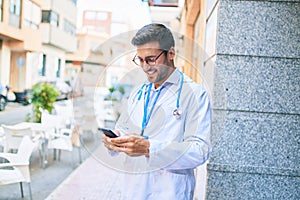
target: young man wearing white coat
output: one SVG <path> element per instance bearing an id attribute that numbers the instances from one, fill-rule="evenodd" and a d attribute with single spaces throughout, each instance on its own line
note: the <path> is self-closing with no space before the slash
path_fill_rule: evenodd
<path id="1" fill-rule="evenodd" d="M 133 91 L 128 100 L 128 108 L 122 112 L 114 131 L 121 137 L 111 138 L 104 136 L 102 140 L 105 146 L 113 154 L 125 153 L 124 162 L 120 163 L 124 172 L 124 179 L 116 184 L 122 184 L 121 199 L 132 200 L 132 199 L 141 200 L 152 199 L 189 200 L 193 199 L 195 184 L 194 169 L 205 162 L 208 158 L 211 150 L 210 134 L 211 130 L 211 113 L 208 93 L 204 88 L 194 82 L 175 67 L 174 63 L 175 51 L 175 44 L 173 36 L 170 30 L 162 24 L 149 24 L 140 29 L 132 39 L 132 43 L 138 50 L 132 61 L 141 67 L 148 79 L 145 83 Z"/>

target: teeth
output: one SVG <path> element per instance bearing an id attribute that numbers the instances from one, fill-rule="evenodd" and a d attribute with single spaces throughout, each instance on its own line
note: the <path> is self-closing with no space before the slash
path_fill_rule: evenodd
<path id="1" fill-rule="evenodd" d="M 152 75 L 156 72 L 154 71 L 148 71 L 149 76 L 150 75 Z"/>

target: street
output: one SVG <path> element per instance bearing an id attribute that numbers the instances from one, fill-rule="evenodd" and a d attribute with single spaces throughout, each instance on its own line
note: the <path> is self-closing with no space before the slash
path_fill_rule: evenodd
<path id="1" fill-rule="evenodd" d="M 0 124 L 13 124 L 25 121 L 26 117 L 27 114 L 31 112 L 32 107 L 31 105 L 23 106 L 22 104 L 13 102 L 8 102 L 7 106 L 6 106 L 5 110 L 0 112 Z"/>

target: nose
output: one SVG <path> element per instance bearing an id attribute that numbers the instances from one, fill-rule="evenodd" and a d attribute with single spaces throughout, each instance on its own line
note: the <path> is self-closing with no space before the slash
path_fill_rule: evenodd
<path id="1" fill-rule="evenodd" d="M 145 61 L 144 60 L 141 64 L 141 68 L 142 67 L 144 71 L 146 71 L 152 67 Z"/>

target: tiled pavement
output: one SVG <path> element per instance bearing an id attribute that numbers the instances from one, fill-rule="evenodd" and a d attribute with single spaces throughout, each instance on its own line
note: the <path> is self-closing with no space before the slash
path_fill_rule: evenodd
<path id="1" fill-rule="evenodd" d="M 90 157 L 75 170 L 45 199 L 48 200 L 62 200 L 60 199 L 69 200 L 115 200 L 120 199 L 119 194 L 118 182 L 120 174 L 121 173 L 105 166 L 95 158 L 94 159 L 93 155 L 101 155 L 100 150 L 100 146 Z M 196 184 L 194 200 L 205 200 L 205 186 L 201 185 L 206 178 L 206 174 L 205 169 L 206 165 L 203 165 L 198 168 L 197 172 L 197 176 L 198 180 L 203 180 Z"/>
<path id="2" fill-rule="evenodd" d="M 61 183 L 45 200 L 62 200 L 60 199 L 69 200 L 69 199 L 76 200 L 114 200 L 119 199 L 118 193 L 117 184 L 119 173 L 116 171 L 105 166 L 92 156 L 90 156 Z M 93 153 L 97 154 L 98 149 Z"/>

